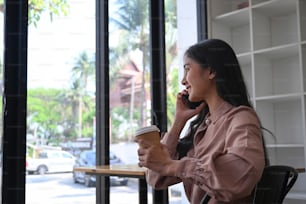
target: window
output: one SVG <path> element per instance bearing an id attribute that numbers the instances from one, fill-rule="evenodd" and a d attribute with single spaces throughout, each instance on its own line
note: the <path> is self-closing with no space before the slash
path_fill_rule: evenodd
<path id="1" fill-rule="evenodd" d="M 66 153 L 62 153 L 62 157 L 65 158 L 72 159 L 73 158 L 72 155 L 70 155 Z"/>
<path id="2" fill-rule="evenodd" d="M 151 116 L 150 77 L 149 28 L 149 4 L 148 0 L 135 0 L 123 1 L 115 0 L 109 2 L 109 60 L 110 64 L 109 69 L 109 76 L 110 82 L 109 87 L 110 97 L 109 101 L 110 107 L 110 150 L 125 164 L 138 164 L 137 149 L 137 145 L 133 140 L 133 135 L 136 129 L 151 124 Z M 117 186 L 111 186 L 110 202 L 115 204 L 122 202 L 122 197 L 126 197 L 126 203 L 130 202 L 134 203 L 138 203 L 138 188 L 135 184 L 138 182 L 136 178 L 129 178 L 126 187 L 128 190 L 119 190 Z"/>
<path id="3" fill-rule="evenodd" d="M 47 159 L 46 163 L 48 171 L 44 176 L 37 173 L 26 175 L 26 204 L 38 204 L 43 202 L 56 203 L 72 203 L 95 204 L 95 188 L 84 186 L 85 181 L 78 182 L 74 179 L 72 170 L 74 159 L 72 155 L 77 159 L 81 152 L 93 149 L 95 109 L 95 37 L 96 33 L 95 24 L 96 20 L 95 16 L 96 0 L 82 0 L 56 1 L 52 4 L 47 4 L 50 0 L 38 5 L 37 1 L 30 1 L 28 36 L 28 84 L 27 115 L 27 144 L 40 151 L 49 150 L 39 156 Z M 35 10 L 38 6 L 42 6 L 44 11 Z M 59 149 L 64 150 L 72 154 L 56 151 Z M 36 156 L 28 154 L 29 159 Z"/>
<path id="4" fill-rule="evenodd" d="M 97 1 L 91 0 L 72 0 L 68 1 L 54 1 L 60 4 L 48 4 L 55 7 L 43 9 L 30 10 L 28 45 L 28 61 L 27 142 L 31 148 L 27 150 L 27 157 L 37 157 L 36 147 L 43 148 L 47 146 L 55 146 L 68 151 L 77 157 L 86 149 L 94 149 L 96 136 L 95 99 L 96 93 L 95 78 L 87 77 L 91 73 L 79 72 L 85 61 L 86 68 L 95 69 L 95 28 L 96 18 L 95 14 Z M 124 130 L 119 136 L 111 134 L 119 129 L 112 129 L 110 136 L 112 146 L 111 148 L 119 159 L 123 156 L 116 149 L 116 145 L 119 150 L 123 138 L 127 143 L 132 144 L 132 133 L 127 133 L 128 127 L 134 130 L 139 127 L 151 124 L 151 96 L 152 88 L 150 84 L 149 40 L 150 36 L 149 14 L 148 7 L 149 1 L 144 0 L 145 4 L 137 4 L 146 14 L 142 20 L 145 24 L 141 27 L 136 25 L 130 34 L 126 31 L 110 37 L 115 37 L 115 41 L 110 42 L 110 53 L 109 58 L 111 67 L 109 75 L 114 77 L 109 80 L 121 88 L 121 104 L 111 103 L 111 107 L 122 108 L 122 114 L 119 110 L 120 115 L 125 114 L 124 123 L 117 112 L 110 109 L 111 127 L 120 127 L 119 131 Z M 60 174 L 48 174 L 43 177 L 39 175 L 26 175 L 26 203 L 30 204 L 41 203 L 40 198 L 32 195 L 39 195 L 52 203 L 72 203 L 73 195 L 77 194 L 78 203 L 95 203 L 95 188 L 83 188 L 77 192 L 63 189 L 58 184 L 73 181 L 71 172 L 64 175 Z M 127 47 L 119 51 L 122 58 L 128 55 L 133 56 L 135 60 L 123 64 L 126 66 L 118 66 L 122 61 L 112 51 L 114 42 L 122 40 L 123 35 L 125 37 L 122 43 Z M 118 5 L 112 8 L 115 3 L 111 0 L 110 11 L 118 11 Z M 138 49 L 134 46 L 138 39 L 145 44 L 139 44 Z M 91 138 L 91 146 L 89 142 L 84 142 L 83 138 Z M 113 125 L 115 120 L 123 123 L 118 126 Z M 136 34 L 142 34 L 140 39 L 135 38 Z M 117 67 L 124 68 L 122 72 L 118 72 Z M 52 181 L 61 180 L 54 186 Z M 50 191 L 47 187 L 51 187 L 57 191 Z M 132 1 L 128 1 L 129 6 L 133 6 Z M 134 155 L 130 161 L 136 162 Z M 169 0 L 167 9 L 172 6 Z M 113 86 L 109 86 L 111 91 L 115 90 Z M 36 182 L 44 177 L 43 182 Z M 81 52 L 77 49 L 85 50 L 88 52 Z M 114 18 L 120 14 L 115 12 Z M 173 45 L 170 40 L 167 45 Z M 75 13 L 76 6 L 79 13 Z M 28 8 L 37 8 L 32 5 Z M 175 13 L 168 16 L 174 17 Z M 35 4 L 32 0 L 29 4 Z M 168 73 L 172 72 L 170 67 Z M 136 74 L 131 77 L 131 73 Z M 137 73 L 139 78 L 136 80 Z"/>
<path id="5" fill-rule="evenodd" d="M 176 21 L 173 22 L 176 23 L 175 32 L 176 42 L 174 51 L 176 52 L 175 58 L 169 51 L 168 58 L 173 57 L 172 63 L 168 65 L 167 70 L 167 78 L 171 83 L 167 82 L 167 105 L 168 127 L 169 128 L 171 127 L 175 110 L 176 94 L 183 89 L 182 85 L 180 83 L 183 76 L 183 56 L 186 49 L 191 45 L 197 42 L 197 7 L 200 7 L 196 5 L 201 1 L 191 0 L 192 1 L 177 0 L 177 10 Z M 188 200 L 185 194 L 184 188 L 181 182 L 178 184 L 174 185 L 169 188 L 169 201 L 174 200 L 178 201 L 182 203 L 188 203 Z M 186 127 L 182 132 L 181 136 L 184 136 L 186 129 Z M 170 3 L 169 7 L 172 5 Z M 168 46 L 172 44 L 168 44 L 167 48 Z M 188 32 L 185 31 L 188 30 Z"/>

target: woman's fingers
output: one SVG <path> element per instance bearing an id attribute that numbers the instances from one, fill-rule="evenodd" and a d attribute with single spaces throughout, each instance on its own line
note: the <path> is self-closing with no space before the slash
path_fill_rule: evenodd
<path id="1" fill-rule="evenodd" d="M 145 154 L 146 154 L 146 150 L 147 149 L 143 148 L 140 147 L 137 151 L 139 156 L 141 156 Z"/>
<path id="2" fill-rule="evenodd" d="M 143 167 L 147 167 L 148 163 L 148 158 L 149 158 L 151 153 L 150 152 L 154 146 L 155 145 L 151 142 L 153 141 L 149 141 L 143 138 L 137 138 L 137 136 L 134 140 L 137 144 L 138 142 L 139 147 L 137 151 L 138 157 L 139 163 L 138 161 L 138 166 Z"/>
<path id="3" fill-rule="evenodd" d="M 145 142 L 140 144 L 143 144 L 143 146 L 140 145 L 140 146 L 137 151 L 138 155 L 139 165 L 147 167 L 149 160 L 152 160 L 152 153 L 153 155 L 157 152 L 155 152 L 156 148 L 157 147 L 149 143 Z"/>
<path id="4" fill-rule="evenodd" d="M 136 138 L 134 141 L 139 144 L 140 147 L 145 148 L 149 148 L 152 144 L 152 142 L 150 141 L 145 140 L 147 139 L 140 138 Z"/>
<path id="5" fill-rule="evenodd" d="M 146 163 L 146 154 L 148 150 L 141 148 L 139 148 L 138 151 L 138 161 L 139 159 L 138 165 L 141 167 L 145 167 Z"/>

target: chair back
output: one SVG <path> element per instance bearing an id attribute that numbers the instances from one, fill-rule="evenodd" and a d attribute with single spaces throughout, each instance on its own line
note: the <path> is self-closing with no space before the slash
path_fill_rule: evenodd
<path id="1" fill-rule="evenodd" d="M 273 165 L 271 166 L 267 166 L 264 170 L 262 176 L 260 180 L 256 186 L 253 192 L 253 204 L 282 204 L 285 197 L 290 190 L 293 186 L 297 179 L 298 175 L 297 170 L 292 167 L 283 165 Z M 206 193 L 201 202 L 201 204 L 209 204 L 210 196 Z"/>
<path id="2" fill-rule="evenodd" d="M 254 194 L 254 200 L 253 204 L 282 204 L 285 197 L 290 190 L 293 186 L 297 179 L 298 175 L 297 170 L 292 167 L 283 165 L 274 165 L 265 167 L 263 174 L 260 180 L 255 189 Z"/>

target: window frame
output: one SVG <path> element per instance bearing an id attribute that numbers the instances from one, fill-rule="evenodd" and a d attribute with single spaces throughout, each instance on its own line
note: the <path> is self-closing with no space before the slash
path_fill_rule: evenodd
<path id="1" fill-rule="evenodd" d="M 26 128 L 27 83 L 27 67 L 28 1 L 20 0 L 14 1 L 5 1 L 5 19 L 4 34 L 5 38 L 4 65 L 4 78 L 3 111 L 3 132 L 2 141 L 3 161 L 2 184 L 2 203 L 7 203 L 16 204 L 25 203 L 25 196 Z M 108 23 L 108 0 L 96 0 L 96 111 L 97 124 L 103 124 L 96 127 L 96 142 L 97 164 L 109 164 L 109 127 L 110 123 L 109 118 L 109 76 Z M 164 0 L 149 0 L 150 18 L 150 27 L 151 71 L 152 76 L 151 80 L 152 108 L 152 121 L 163 131 L 167 131 L 166 98 L 166 84 L 165 47 L 164 36 L 165 32 L 164 17 Z M 109 203 L 110 193 L 109 186 L 110 188 L 109 178 L 103 177 L 97 177 L 96 198 L 96 203 Z M 206 0 L 197 0 L 198 6 L 198 36 L 199 40 L 207 38 L 206 9 Z M 168 203 L 168 190 L 154 191 L 153 196 L 154 203 Z"/>
<path id="2" fill-rule="evenodd" d="M 3 123 L 2 148 L 3 153 L 2 174 L 2 203 L 7 203 L 16 204 L 25 203 L 25 189 L 26 137 L 26 114 L 27 92 L 27 59 L 28 11 L 28 1 L 17 0 L 15 1 L 4 1 L 5 5 L 4 22 L 4 61 L 3 65 L 4 69 L 3 82 L 4 80 L 3 103 Z"/>

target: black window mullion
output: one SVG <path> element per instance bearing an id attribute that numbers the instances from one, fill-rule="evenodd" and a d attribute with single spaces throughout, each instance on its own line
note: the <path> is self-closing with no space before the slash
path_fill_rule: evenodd
<path id="1" fill-rule="evenodd" d="M 196 5 L 197 3 L 197 25 L 198 41 L 204 40 L 208 38 L 207 21 L 207 0 L 197 0 Z"/>
<path id="2" fill-rule="evenodd" d="M 150 0 L 149 10 L 150 9 L 149 15 L 150 23 L 150 39 L 151 73 L 151 80 L 152 110 L 152 118 L 153 124 L 156 124 L 160 129 L 163 132 L 167 131 L 167 126 L 166 97 L 167 93 L 166 88 L 166 74 L 165 51 L 165 23 L 164 4 L 164 0 Z M 153 190 L 153 204 L 168 204 L 168 189 L 164 190 Z"/>
<path id="3" fill-rule="evenodd" d="M 108 0 L 96 0 L 96 155 L 97 165 L 105 165 L 109 164 L 109 151 L 110 147 L 109 134 L 110 134 L 109 129 L 110 125 L 109 116 L 109 67 L 108 28 Z M 97 176 L 96 185 L 96 204 L 110 204 L 110 182 L 108 177 Z"/>
<path id="4" fill-rule="evenodd" d="M 3 125 L 2 148 L 3 152 L 2 183 L 2 203 L 17 204 L 25 203 L 25 172 L 26 138 L 26 113 L 27 91 L 27 40 L 28 30 L 27 26 L 28 18 L 28 1 L 21 0 L 7 1 L 5 1 L 5 5 L 4 36 L 4 81 L 3 104 Z"/>

